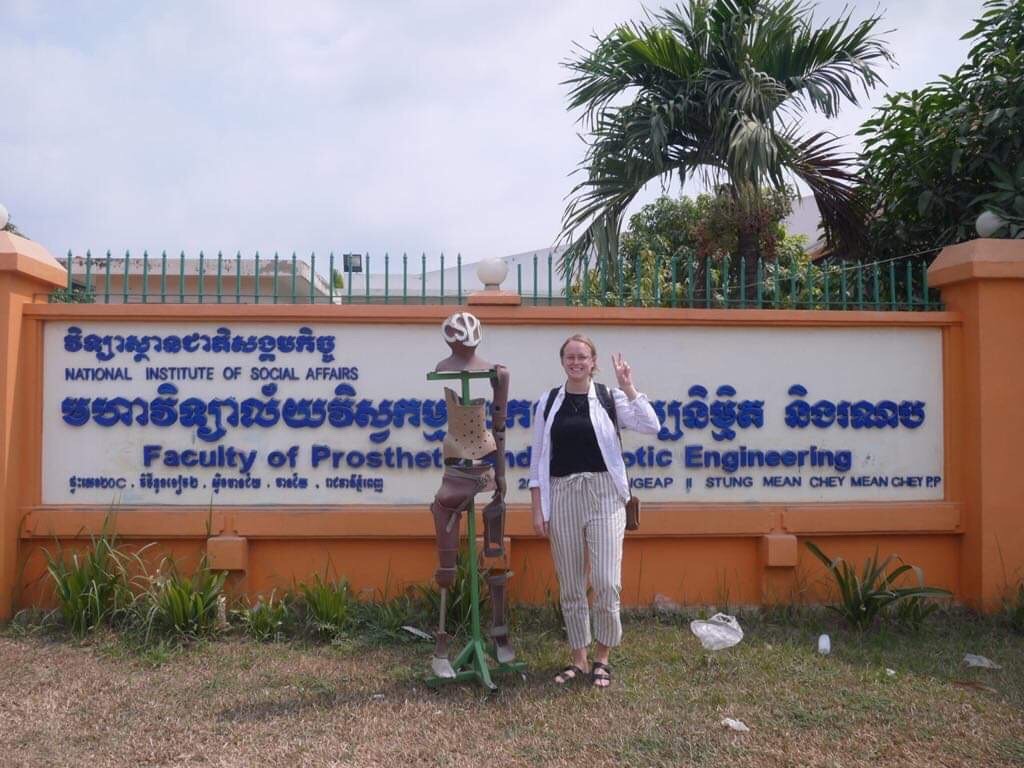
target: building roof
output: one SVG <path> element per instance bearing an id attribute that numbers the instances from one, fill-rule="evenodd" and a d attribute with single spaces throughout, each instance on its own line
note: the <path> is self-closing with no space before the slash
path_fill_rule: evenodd
<path id="1" fill-rule="evenodd" d="M 147 293 L 157 293 L 162 272 L 176 292 L 183 277 L 186 283 L 197 282 L 202 277 L 203 293 L 215 296 L 218 279 L 218 258 L 213 258 L 147 257 L 101 257 L 71 256 L 72 279 L 78 285 L 84 286 L 88 280 L 95 292 L 104 292 L 108 273 L 115 293 L 124 293 L 124 277 L 128 276 L 128 292 L 132 295 L 141 293 L 144 277 Z M 221 282 L 231 287 L 224 292 L 234 294 L 236 281 L 244 288 L 243 293 L 251 294 L 256 284 L 260 284 L 260 292 L 267 297 L 273 295 L 276 277 L 277 294 L 290 296 L 292 291 L 293 259 L 261 259 L 257 276 L 255 259 L 224 258 L 219 262 Z M 310 264 L 297 258 L 294 262 L 295 296 L 308 297 L 311 291 L 317 300 L 329 299 L 332 293 L 328 280 L 318 272 L 314 273 Z M 62 267 L 67 268 L 67 257 L 57 258 Z M 336 301 L 342 292 L 336 287 L 333 292 Z"/>

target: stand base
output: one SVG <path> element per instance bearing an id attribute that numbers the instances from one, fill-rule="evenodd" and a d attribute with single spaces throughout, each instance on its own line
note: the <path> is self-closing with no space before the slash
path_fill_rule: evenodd
<path id="1" fill-rule="evenodd" d="M 431 687 L 438 687 L 445 684 L 475 680 L 488 690 L 496 690 L 498 686 L 492 680 L 491 673 L 507 673 L 514 672 L 523 673 L 526 668 L 525 662 L 518 662 L 500 663 L 492 669 L 488 663 L 488 655 L 485 651 L 481 640 L 470 640 L 460 653 L 452 665 L 455 672 L 454 677 L 442 677 L 434 675 L 426 678 L 425 683 Z"/>

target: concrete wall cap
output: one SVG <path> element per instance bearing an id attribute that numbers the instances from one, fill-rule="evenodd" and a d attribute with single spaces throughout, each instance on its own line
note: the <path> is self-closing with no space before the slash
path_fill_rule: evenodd
<path id="1" fill-rule="evenodd" d="M 18 272 L 53 287 L 61 287 L 67 284 L 67 271 L 43 246 L 8 232 L 0 232 L 0 272 Z"/>
<path id="2" fill-rule="evenodd" d="M 980 238 L 944 248 L 930 266 L 928 272 L 929 285 L 934 287 L 978 279 L 1024 279 L 1024 240 Z"/>

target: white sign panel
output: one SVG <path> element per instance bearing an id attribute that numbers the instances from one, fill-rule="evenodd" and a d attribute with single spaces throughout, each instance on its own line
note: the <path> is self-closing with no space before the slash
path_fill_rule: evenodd
<path id="1" fill-rule="evenodd" d="M 49 504 L 218 505 L 429 504 L 440 481 L 446 414 L 442 384 L 425 378 L 448 353 L 437 326 L 239 323 L 49 323 L 45 331 L 43 447 L 43 502 Z M 777 502 L 916 500 L 943 498 L 941 335 L 939 329 L 581 327 L 485 326 L 480 356 L 509 366 L 512 380 L 507 437 L 510 501 L 526 503 L 533 403 L 565 379 L 558 361 L 559 344 L 572 332 L 586 332 L 597 342 L 603 369 L 597 378 L 614 385 L 609 354 L 621 351 L 664 422 L 657 437 L 624 433 L 624 453 L 635 493 L 646 501 L 754 501 Z M 476 381 L 473 396 L 489 396 L 488 382 Z"/>

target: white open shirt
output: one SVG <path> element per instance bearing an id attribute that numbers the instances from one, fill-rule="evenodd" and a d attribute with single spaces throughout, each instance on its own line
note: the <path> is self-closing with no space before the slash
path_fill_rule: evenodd
<path id="1" fill-rule="evenodd" d="M 542 416 L 551 390 L 545 390 L 538 400 L 537 410 L 534 416 L 534 428 L 531 457 L 529 488 L 540 487 L 542 516 L 545 521 L 550 520 L 550 465 L 551 455 L 550 434 L 552 423 L 565 397 L 565 385 L 559 388 L 546 419 Z M 588 394 L 589 414 L 605 465 L 623 502 L 628 501 L 630 494 L 626 473 L 616 429 L 604 407 L 597 397 L 595 385 L 592 380 Z M 619 427 L 647 434 L 657 434 L 661 427 L 659 420 L 646 395 L 640 392 L 632 402 L 619 388 L 609 388 L 614 400 Z"/>

